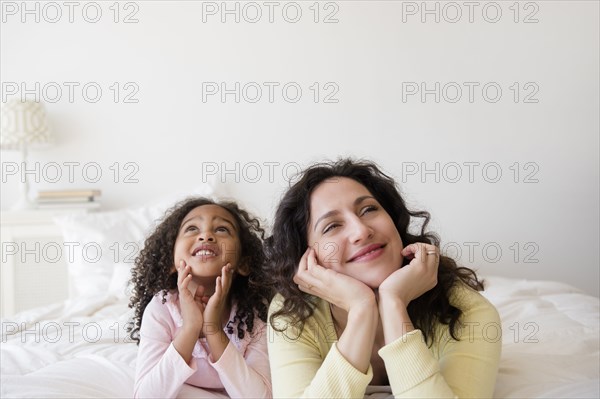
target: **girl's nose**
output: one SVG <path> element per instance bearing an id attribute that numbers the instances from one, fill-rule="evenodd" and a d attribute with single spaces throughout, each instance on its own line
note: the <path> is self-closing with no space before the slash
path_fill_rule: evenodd
<path id="1" fill-rule="evenodd" d="M 199 241 L 203 241 L 214 242 L 215 240 L 213 234 L 209 231 L 206 231 L 202 232 L 198 235 L 198 239 Z"/>

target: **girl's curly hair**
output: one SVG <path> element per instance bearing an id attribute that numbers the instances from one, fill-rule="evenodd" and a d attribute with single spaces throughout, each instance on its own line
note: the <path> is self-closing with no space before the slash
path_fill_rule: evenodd
<path id="1" fill-rule="evenodd" d="M 255 316 L 266 322 L 269 302 L 272 296 L 270 289 L 262 284 L 265 256 L 263 245 L 265 233 L 258 219 L 241 209 L 233 202 L 219 202 L 200 197 L 184 199 L 169 209 L 152 234 L 148 236 L 140 253 L 136 258 L 131 280 L 133 287 L 129 307 L 135 309 L 135 314 L 127 329 L 130 338 L 139 344 L 140 339 L 139 335 L 144 311 L 154 296 L 162 292 L 162 304 L 166 302 L 167 291 L 177 290 L 177 273 L 173 271 L 174 263 L 174 248 L 180 226 L 186 215 L 195 208 L 205 205 L 216 205 L 225 209 L 233 216 L 239 227 L 239 238 L 241 245 L 241 255 L 240 262 L 247 262 L 250 270 L 249 276 L 235 275 L 227 300 L 229 305 L 235 304 L 237 307 L 235 317 L 227 323 L 228 332 L 232 335 L 234 327 L 237 323 L 237 337 L 242 339 L 247 331 L 252 334 Z"/>
<path id="2" fill-rule="evenodd" d="M 268 256 L 266 265 L 269 284 L 285 298 L 282 308 L 272 314 L 270 320 L 272 327 L 278 331 L 284 331 L 276 326 L 276 319 L 282 316 L 288 318 L 302 330 L 305 321 L 314 313 L 314 297 L 301 291 L 293 281 L 300 259 L 307 247 L 307 228 L 310 218 L 310 197 L 315 188 L 325 180 L 336 177 L 344 177 L 352 179 L 365 186 L 391 217 L 399 233 L 404 246 L 419 242 L 440 246 L 440 240 L 434 233 L 425 231 L 431 217 L 427 211 L 412 211 L 408 209 L 392 178 L 384 173 L 373 162 L 348 159 L 341 159 L 336 162 L 321 163 L 310 166 L 300 174 L 300 178 L 284 195 L 276 212 L 272 234 L 266 241 Z M 438 271 L 438 283 L 434 288 L 409 303 L 407 311 L 415 327 L 422 330 L 427 342 L 432 342 L 437 321 L 449 326 L 451 336 L 456 339 L 457 322 L 462 313 L 460 309 L 452 305 L 449 300 L 451 288 L 460 281 L 477 290 L 483 290 L 483 282 L 479 280 L 473 270 L 458 266 L 452 258 L 441 255 Z M 418 219 L 422 220 L 419 233 L 414 234 L 409 231 L 409 226 Z M 409 261 L 405 258 L 405 265 Z"/>

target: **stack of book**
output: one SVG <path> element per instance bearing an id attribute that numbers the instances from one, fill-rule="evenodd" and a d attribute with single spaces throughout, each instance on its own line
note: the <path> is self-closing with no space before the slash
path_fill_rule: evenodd
<path id="1" fill-rule="evenodd" d="M 39 191 L 36 198 L 36 202 L 37 208 L 44 209 L 77 208 L 97 208 L 101 205 L 98 200 L 101 195 L 101 190 L 49 190 L 47 191 Z"/>

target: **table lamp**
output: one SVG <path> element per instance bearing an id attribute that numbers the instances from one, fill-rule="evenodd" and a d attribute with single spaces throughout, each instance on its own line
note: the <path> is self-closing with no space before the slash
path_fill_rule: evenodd
<path id="1" fill-rule="evenodd" d="M 53 139 L 46 114 L 44 105 L 40 102 L 28 101 L 22 101 L 19 99 L 13 99 L 1 104 L 0 113 L 1 124 L 0 135 L 0 148 L 4 150 L 20 150 L 22 157 L 21 171 L 27 170 L 27 153 L 29 148 L 51 143 Z M 21 195 L 19 200 L 13 209 L 29 209 L 34 207 L 29 197 L 29 187 L 27 173 L 21 173 L 20 186 Z"/>

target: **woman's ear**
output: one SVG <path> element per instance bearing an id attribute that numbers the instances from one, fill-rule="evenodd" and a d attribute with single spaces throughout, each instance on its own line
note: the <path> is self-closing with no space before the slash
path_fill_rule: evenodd
<path id="1" fill-rule="evenodd" d="M 237 273 L 243 276 L 247 276 L 250 274 L 251 268 L 250 270 L 250 265 L 249 258 L 247 257 L 241 259 L 236 270 Z"/>

